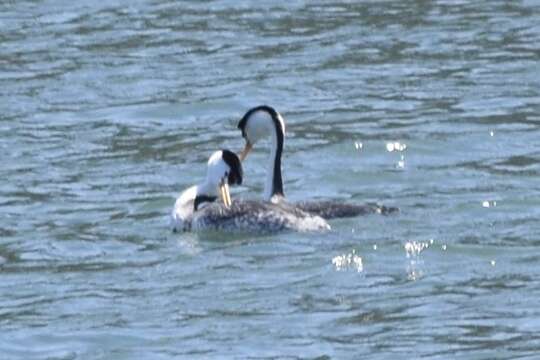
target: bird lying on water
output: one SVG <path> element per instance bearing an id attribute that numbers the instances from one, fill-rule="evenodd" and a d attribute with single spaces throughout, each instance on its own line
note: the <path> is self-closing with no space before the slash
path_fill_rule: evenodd
<path id="1" fill-rule="evenodd" d="M 210 219 L 212 212 L 208 206 L 211 204 L 215 207 L 226 209 L 230 207 L 231 200 L 228 185 L 241 185 L 243 173 L 241 163 L 237 155 L 228 150 L 221 150 L 213 153 L 210 157 L 207 164 L 207 173 L 205 181 L 198 185 L 191 186 L 180 194 L 175 203 L 172 213 L 172 221 L 173 231 L 184 231 L 201 229 L 209 226 L 208 221 Z M 218 194 L 222 203 L 215 203 L 218 197 Z"/>
<path id="2" fill-rule="evenodd" d="M 303 211 L 286 203 L 276 204 L 252 200 L 231 199 L 228 185 L 241 185 L 243 173 L 241 162 L 236 155 L 228 150 L 214 152 L 208 161 L 206 178 L 204 182 L 198 185 L 190 187 L 181 194 L 176 201 L 172 214 L 172 221 L 173 231 L 194 231 L 211 230 L 229 232 L 270 233 L 289 230 L 296 231 L 322 231 L 331 229 L 326 221 L 320 217 Z M 219 196 L 221 202 L 217 201 Z"/>
<path id="3" fill-rule="evenodd" d="M 271 149 L 263 196 L 263 200 L 278 204 L 285 203 L 281 167 L 281 159 L 284 145 L 285 131 L 285 123 L 283 117 L 273 107 L 263 105 L 249 109 L 237 124 L 245 141 L 245 146 L 239 156 L 243 162 L 257 141 L 265 137 L 271 137 Z M 382 206 L 375 204 L 351 204 L 336 200 L 324 200 L 322 201 L 303 201 L 293 204 L 288 204 L 287 206 L 328 219 L 348 217 L 375 213 L 386 214 L 397 212 L 399 208 Z"/>

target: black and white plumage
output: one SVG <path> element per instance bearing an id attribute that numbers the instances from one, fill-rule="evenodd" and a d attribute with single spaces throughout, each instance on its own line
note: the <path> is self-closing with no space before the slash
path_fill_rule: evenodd
<path id="1" fill-rule="evenodd" d="M 266 105 L 262 105 L 248 110 L 238 123 L 238 127 L 241 131 L 242 135 L 246 142 L 244 150 L 240 154 L 240 159 L 243 161 L 254 145 L 257 141 L 264 137 L 271 137 L 271 156 L 269 161 L 264 190 L 263 199 L 267 201 L 278 202 L 285 202 L 284 197 L 283 183 L 281 171 L 281 158 L 284 146 L 285 130 L 285 123 L 283 117 L 273 108 Z M 334 200 L 328 201 L 304 201 L 288 205 L 293 208 L 319 216 L 325 219 L 339 218 L 378 213 L 379 214 L 389 214 L 399 211 L 398 208 L 382 206 L 375 204 L 352 204 Z"/>
<path id="2" fill-rule="evenodd" d="M 209 230 L 225 232 L 272 233 L 283 231 L 321 231 L 328 230 L 329 226 L 324 219 L 285 204 L 275 204 L 268 202 L 241 200 L 230 201 L 227 188 L 224 184 L 241 185 L 243 173 L 240 161 L 235 154 L 227 150 L 214 152 L 208 161 L 206 180 L 202 183 L 187 189 L 177 198 L 172 214 L 172 221 L 173 231 L 205 231 Z M 216 201 L 220 197 L 223 202 Z"/>
<path id="3" fill-rule="evenodd" d="M 329 231 L 330 227 L 326 221 L 320 217 L 311 214 L 294 207 L 289 206 L 285 203 L 276 203 L 252 200 L 233 200 L 230 207 L 226 208 L 220 204 L 216 202 L 210 204 L 204 208 L 204 216 L 198 216 L 197 221 L 193 222 L 193 226 L 192 230 L 213 230 L 222 232 L 243 233 L 268 234 L 286 231 L 311 232 Z"/>
<path id="4" fill-rule="evenodd" d="M 230 203 L 230 196 L 228 192 L 228 185 L 240 185 L 242 182 L 243 172 L 240 160 L 237 155 L 228 150 L 221 150 L 213 153 L 209 159 L 207 165 L 207 173 L 205 181 L 203 183 L 191 187 L 182 192 L 176 201 L 171 216 L 172 227 L 174 231 L 180 231 L 197 230 L 205 227 L 200 224 L 207 224 L 208 210 L 205 209 L 211 204 L 226 209 Z M 219 196 L 224 203 L 215 203 Z"/>
<path id="5" fill-rule="evenodd" d="M 255 143 L 261 139 L 266 137 L 271 136 L 271 152 L 267 172 L 263 196 L 264 200 L 270 201 L 272 197 L 277 196 L 284 197 L 283 184 L 281 168 L 281 161 L 284 144 L 285 130 L 285 123 L 281 115 L 273 108 L 269 106 L 263 105 L 248 110 L 238 123 L 238 127 L 241 131 L 242 135 L 246 142 L 246 145 L 239 158 L 243 161 Z"/>

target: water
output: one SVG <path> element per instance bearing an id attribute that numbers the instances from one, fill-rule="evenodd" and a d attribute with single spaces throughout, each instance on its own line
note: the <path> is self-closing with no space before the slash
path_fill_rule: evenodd
<path id="1" fill-rule="evenodd" d="M 392 359 L 409 358 L 447 359 L 537 358 L 540 348 L 540 256 L 536 250 L 540 242 L 540 142 L 540 1 L 449 1 L 277 2 L 215 1 L 204 2 L 59 0 L 55 1 L 3 1 L 0 5 L 0 211 L 0 358 L 10 359 L 340 358 Z M 285 191 L 290 199 L 341 198 L 358 202 L 375 201 L 400 207 L 401 214 L 334 221 L 330 234 L 284 234 L 266 237 L 171 234 L 167 216 L 179 191 L 203 178 L 206 158 L 217 148 L 240 149 L 243 144 L 235 124 L 248 108 L 264 103 L 275 106 L 287 120 L 284 166 Z M 246 186 L 233 190 L 233 197 L 257 197 L 262 191 L 267 149 L 260 147 L 246 160 Z"/>

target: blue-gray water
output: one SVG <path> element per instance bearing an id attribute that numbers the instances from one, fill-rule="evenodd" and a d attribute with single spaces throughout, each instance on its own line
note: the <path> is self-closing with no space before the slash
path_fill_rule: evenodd
<path id="1" fill-rule="evenodd" d="M 350 358 L 379 359 L 411 358 L 448 359 L 538 358 L 540 351 L 540 27 L 540 1 L 279 1 L 62 1 L 1 1 L 0 7 L 0 359 Z M 167 216 L 179 191 L 203 178 L 207 157 L 218 148 L 240 149 L 244 145 L 235 124 L 248 108 L 264 103 L 276 107 L 287 121 L 284 173 L 286 193 L 290 199 L 341 198 L 357 202 L 375 201 L 401 207 L 397 216 L 370 216 L 332 222 L 333 231 L 327 234 L 284 234 L 266 237 L 171 234 Z M 233 190 L 233 197 L 260 197 L 268 148 L 260 147 L 247 159 L 245 186 Z"/>

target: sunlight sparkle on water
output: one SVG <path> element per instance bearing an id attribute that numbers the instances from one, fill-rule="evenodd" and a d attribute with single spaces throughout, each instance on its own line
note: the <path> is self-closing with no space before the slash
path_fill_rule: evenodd
<path id="1" fill-rule="evenodd" d="M 407 276 L 408 280 L 415 281 L 421 278 L 424 274 L 424 272 L 420 269 L 416 261 L 411 261 L 411 262 L 407 268 Z"/>
<path id="2" fill-rule="evenodd" d="M 332 263 L 337 271 L 340 271 L 350 269 L 356 270 L 358 272 L 363 272 L 363 265 L 362 258 L 356 254 L 354 249 L 352 252 L 347 254 L 338 255 L 332 259 Z"/>
<path id="3" fill-rule="evenodd" d="M 409 242 L 405 243 L 404 247 L 406 252 L 407 258 L 418 256 L 422 251 L 429 247 L 430 244 L 427 242 L 423 242 L 411 241 L 413 242 Z"/>
<path id="4" fill-rule="evenodd" d="M 407 145 L 403 143 L 397 142 L 389 142 L 386 144 L 386 148 L 388 152 L 399 151 L 399 152 L 404 151 L 407 147 Z"/>
<path id="5" fill-rule="evenodd" d="M 406 144 L 402 143 L 395 141 L 397 142 L 387 142 L 386 145 L 386 150 L 389 152 L 402 152 L 406 150 L 407 146 Z M 402 154 L 399 161 L 397 162 L 396 167 L 398 169 L 404 169 L 405 167 L 405 156 Z"/>
<path id="6" fill-rule="evenodd" d="M 406 166 L 405 165 L 404 155 L 401 155 L 401 159 L 399 160 L 397 164 L 397 168 L 402 169 Z"/>
<path id="7" fill-rule="evenodd" d="M 435 241 L 431 238 L 428 242 L 424 242 L 410 241 L 404 244 L 407 259 L 410 259 L 406 267 L 407 277 L 410 280 L 415 281 L 421 278 L 425 274 L 422 268 L 424 261 L 419 257 L 420 253 L 429 247 Z"/>

